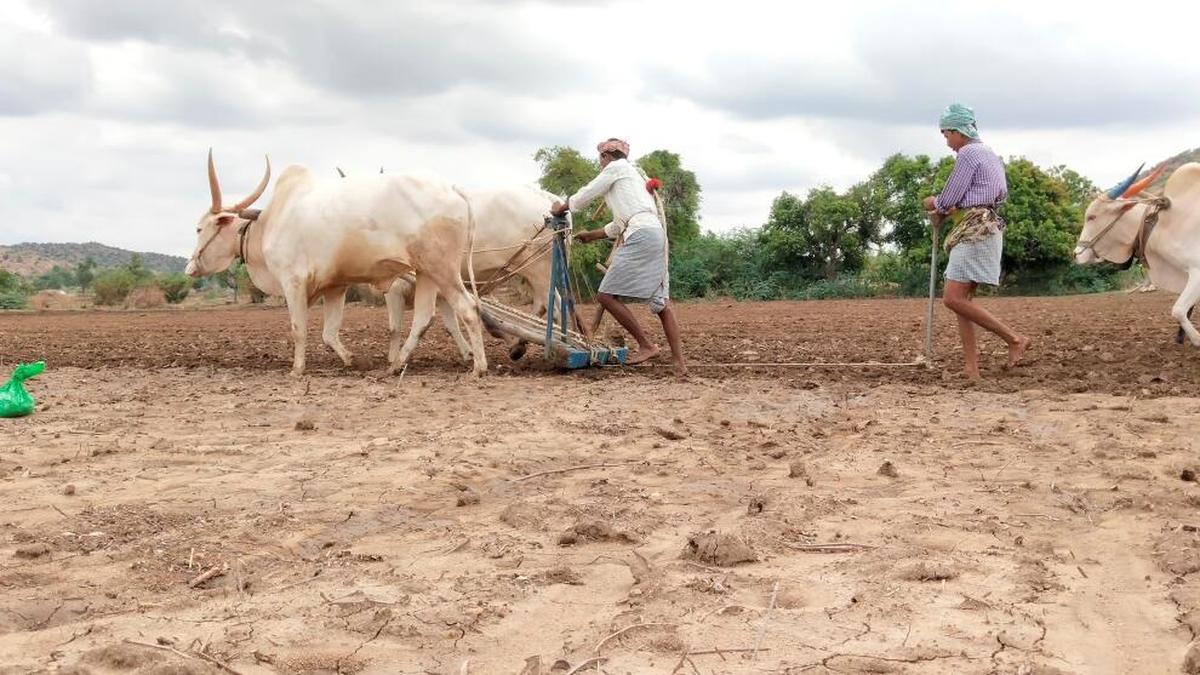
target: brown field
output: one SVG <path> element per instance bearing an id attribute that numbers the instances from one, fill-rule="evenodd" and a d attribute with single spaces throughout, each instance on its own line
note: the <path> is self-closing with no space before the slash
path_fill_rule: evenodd
<path id="1" fill-rule="evenodd" d="M 469 379 L 440 326 L 432 327 L 403 380 L 383 376 L 384 310 L 348 309 L 344 339 L 365 363 L 345 371 L 311 325 L 308 376 L 289 378 L 290 352 L 282 309 L 0 314 L 2 363 L 45 359 L 49 369 L 29 386 L 40 406 L 32 417 L 0 423 L 0 673 L 474 673 L 636 673 L 1178 673 L 1200 624 L 1200 500 L 1198 447 L 1200 350 L 1176 344 L 1166 295 L 1123 295 L 984 301 L 1038 341 L 1026 366 L 1004 373 L 1002 344 L 985 337 L 985 384 L 967 389 L 957 375 L 956 334 L 949 316 L 940 312 L 936 368 L 704 368 L 703 362 L 911 361 L 921 350 L 923 302 L 686 303 L 680 313 L 696 376 L 679 383 L 663 368 L 552 372 L 531 347 L 527 364 L 507 364 L 502 343 L 489 339 L 492 377 Z"/>

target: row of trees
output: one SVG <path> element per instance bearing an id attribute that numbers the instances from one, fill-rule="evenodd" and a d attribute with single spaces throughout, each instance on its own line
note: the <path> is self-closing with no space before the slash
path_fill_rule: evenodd
<path id="1" fill-rule="evenodd" d="M 665 185 L 671 246 L 672 292 L 678 298 L 719 295 L 758 299 L 843 297 L 873 295 L 917 295 L 927 290 L 931 240 L 921 199 L 941 191 L 954 165 L 952 156 L 936 160 L 924 155 L 894 154 L 866 179 L 840 192 L 828 186 L 816 187 L 803 196 L 784 192 L 774 199 L 766 224 L 729 233 L 700 234 L 701 189 L 693 173 L 684 169 L 679 155 L 659 149 L 636 160 L 648 175 L 661 178 Z M 1000 212 L 1007 222 L 1003 266 L 1006 272 L 1005 290 L 1033 294 L 1102 291 L 1120 283 L 1116 269 L 1073 266 L 1072 251 L 1086 207 L 1096 189 L 1089 180 L 1062 165 L 1044 170 L 1026 158 L 1011 158 L 1005 163 L 1010 196 Z M 600 166 L 572 148 L 553 147 L 540 150 L 534 155 L 541 168 L 541 187 L 559 194 L 571 194 L 597 174 Z M 593 287 L 599 275 L 594 264 L 608 255 L 606 245 L 575 248 L 574 265 Z M 609 219 L 589 212 L 575 218 L 576 229 L 598 227 Z"/>
<path id="2" fill-rule="evenodd" d="M 72 267 L 58 266 L 30 280 L 0 269 L 0 309 L 25 308 L 32 293 L 45 290 L 76 290 L 85 295 L 90 294 L 97 305 L 115 306 L 125 303 L 132 294 L 137 294 L 140 302 L 147 302 L 152 305 L 166 303 L 180 303 L 194 290 L 210 287 L 234 289 L 235 297 L 239 288 L 248 293 L 251 285 L 244 267 L 237 265 L 209 280 L 195 280 L 185 275 L 176 273 L 157 273 L 146 266 L 141 255 L 134 253 L 126 264 L 101 270 L 90 257 Z"/>

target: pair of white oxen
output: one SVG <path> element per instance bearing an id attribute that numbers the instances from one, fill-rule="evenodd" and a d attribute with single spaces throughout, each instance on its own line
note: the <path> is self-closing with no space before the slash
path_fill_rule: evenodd
<path id="1" fill-rule="evenodd" d="M 289 166 L 279 175 L 270 201 L 260 212 L 248 209 L 263 195 L 272 174 L 269 159 L 263 179 L 251 195 L 231 206 L 223 203 L 211 151 L 207 163 L 212 203 L 196 225 L 197 245 L 185 271 L 194 278 L 226 270 L 237 258 L 243 258 L 253 284 L 266 293 L 285 297 L 294 347 L 292 374 L 300 375 L 305 367 L 308 310 L 320 297 L 324 302 L 323 341 L 349 366 L 353 357 L 339 338 L 347 287 L 366 282 L 385 292 L 390 327 L 389 370 L 394 373 L 403 369 L 438 307 L 464 358 L 473 360 L 473 373 L 479 377 L 487 371 L 480 314 L 474 297 L 466 288 L 462 277 L 473 275 L 483 281 L 495 273 L 509 271 L 515 256 L 524 266 L 516 272 L 532 286 L 535 313 L 543 312 L 549 284 L 549 256 L 540 256 L 525 264 L 540 241 L 551 235 L 542 228 L 544 220 L 557 196 L 531 186 L 467 191 L 430 175 L 376 175 L 320 180 L 306 167 Z M 414 320 L 402 346 L 400 329 L 406 304 L 411 298 Z M 514 359 L 523 352 L 524 344 L 512 344 Z"/>

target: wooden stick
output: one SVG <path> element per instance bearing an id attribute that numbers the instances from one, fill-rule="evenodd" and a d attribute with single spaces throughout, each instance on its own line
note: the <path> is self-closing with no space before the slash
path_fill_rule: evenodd
<path id="1" fill-rule="evenodd" d="M 829 553 L 835 553 L 848 552 L 878 548 L 877 546 L 865 544 L 846 542 L 835 542 L 808 544 L 794 544 L 786 542 L 781 542 L 786 546 L 794 550 L 806 552 Z"/>
<path id="2" fill-rule="evenodd" d="M 189 588 L 194 588 L 211 579 L 224 573 L 220 566 L 213 566 L 188 582 Z"/>
<path id="3" fill-rule="evenodd" d="M 618 637 L 631 630 L 644 627 L 675 627 L 679 624 L 671 623 L 637 623 L 626 627 L 606 637 L 599 642 L 595 648 L 595 651 L 598 655 L 601 649 L 608 641 Z"/>
<path id="4" fill-rule="evenodd" d="M 932 243 L 931 254 L 931 266 L 929 288 L 929 297 L 926 322 L 925 350 L 924 357 L 929 368 L 933 368 L 933 328 L 936 288 L 939 230 L 943 220 L 941 215 L 934 211 L 930 215 Z"/>
<path id="5" fill-rule="evenodd" d="M 779 581 L 775 581 L 770 604 L 766 613 L 764 614 L 754 646 L 752 650 L 752 659 L 757 661 L 757 654 L 760 649 L 760 646 L 765 636 L 768 621 L 775 605 L 779 588 Z"/>
<path id="6" fill-rule="evenodd" d="M 568 671 L 565 675 L 574 675 L 580 672 L 585 668 L 593 664 L 598 665 L 607 659 L 600 657 L 593 657 L 582 662 Z"/>
<path id="7" fill-rule="evenodd" d="M 580 470 L 595 468 L 605 468 L 627 466 L 639 463 L 640 462 L 625 462 L 623 463 L 601 463 L 575 466 L 566 468 L 543 471 L 512 479 L 508 479 L 512 482 L 519 482 L 546 475 L 557 474 Z"/>
<path id="8" fill-rule="evenodd" d="M 234 675 L 244 675 L 239 671 L 235 670 L 231 666 L 216 658 L 200 652 L 191 651 L 185 652 L 169 646 L 146 643 L 126 638 L 124 642 L 130 644 L 170 652 L 184 658 L 189 658 L 202 660 L 210 663 Z"/>
<path id="9" fill-rule="evenodd" d="M 675 675 L 685 662 L 693 656 L 718 655 L 725 661 L 723 654 L 743 653 L 755 651 L 750 648 L 734 648 L 732 649 L 714 649 L 699 651 L 685 651 L 681 656 L 680 660 L 672 671 L 672 675 Z M 757 650 L 763 652 L 771 651 L 767 648 Z"/>

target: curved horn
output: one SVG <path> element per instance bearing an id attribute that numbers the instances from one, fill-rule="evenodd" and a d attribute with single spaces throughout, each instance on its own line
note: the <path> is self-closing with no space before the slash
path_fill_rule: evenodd
<path id="1" fill-rule="evenodd" d="M 266 158 L 266 169 L 263 177 L 253 193 L 244 199 L 231 209 L 232 212 L 239 212 L 253 204 L 264 192 L 269 182 L 271 170 L 269 155 Z"/>
<path id="2" fill-rule="evenodd" d="M 1132 185 L 1121 194 L 1121 198 L 1131 198 L 1136 196 L 1142 192 L 1162 174 L 1166 167 L 1166 163 L 1163 163 L 1146 176 Z"/>
<path id="3" fill-rule="evenodd" d="M 1134 183 L 1144 166 L 1144 162 L 1132 175 L 1108 191 L 1107 196 L 1111 199 L 1120 199 L 1122 196 L 1130 187 Z"/>
<path id="4" fill-rule="evenodd" d="M 212 154 L 211 146 L 208 155 L 208 176 L 209 180 L 211 197 L 212 198 L 211 213 L 215 214 L 221 212 L 221 193 L 217 177 Z"/>

